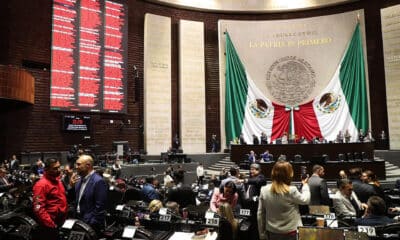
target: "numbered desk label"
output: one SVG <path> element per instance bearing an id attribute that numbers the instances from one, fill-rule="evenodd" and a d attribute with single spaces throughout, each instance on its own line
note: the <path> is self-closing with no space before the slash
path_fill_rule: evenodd
<path id="1" fill-rule="evenodd" d="M 363 232 L 367 234 L 367 235 L 371 237 L 375 237 L 376 236 L 376 232 L 375 227 L 367 226 L 358 226 L 358 232 Z"/>
<path id="2" fill-rule="evenodd" d="M 136 227 L 134 226 L 125 226 L 123 231 L 122 238 L 127 238 L 132 239 L 134 236 L 136 231 Z"/>
<path id="3" fill-rule="evenodd" d="M 67 219 L 62 226 L 62 228 L 67 229 L 72 229 L 76 221 L 76 219 Z"/>
<path id="4" fill-rule="evenodd" d="M 160 215 L 159 220 L 159 221 L 166 222 L 171 222 L 171 215 L 167 214 L 165 215 Z"/>
<path id="5" fill-rule="evenodd" d="M 250 209 L 240 209 L 239 215 L 240 214 L 242 216 L 251 216 L 251 214 Z"/>
<path id="6" fill-rule="evenodd" d="M 336 219 L 335 214 L 336 213 L 332 213 L 328 214 L 325 214 L 324 217 L 325 220 L 335 220 Z"/>
<path id="7" fill-rule="evenodd" d="M 124 205 L 117 205 L 116 208 L 117 211 L 123 211 L 124 207 Z"/>
<path id="8" fill-rule="evenodd" d="M 206 221 L 206 225 L 213 226 L 219 226 L 219 218 L 207 218 Z"/>
<path id="9" fill-rule="evenodd" d="M 205 218 L 207 219 L 214 218 L 214 212 L 211 211 L 207 211 L 205 214 Z"/>

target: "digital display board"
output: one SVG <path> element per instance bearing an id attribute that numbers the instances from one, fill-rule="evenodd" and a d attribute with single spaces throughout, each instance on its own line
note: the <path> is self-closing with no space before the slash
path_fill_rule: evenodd
<path id="1" fill-rule="evenodd" d="M 52 44 L 51 79 L 50 104 L 51 110 L 93 112 L 126 113 L 127 71 L 127 4 L 122 1 L 92 0 L 54 0 L 53 5 Z"/>
<path id="2" fill-rule="evenodd" d="M 63 129 L 64 131 L 81 132 L 85 132 L 90 131 L 90 124 L 91 118 L 88 116 L 83 116 L 83 117 L 71 115 L 66 115 L 64 116 L 63 117 Z"/>

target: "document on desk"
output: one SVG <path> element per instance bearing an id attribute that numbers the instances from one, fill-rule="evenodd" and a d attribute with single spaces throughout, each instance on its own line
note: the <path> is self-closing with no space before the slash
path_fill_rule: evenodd
<path id="1" fill-rule="evenodd" d="M 194 235 L 194 233 L 193 232 L 189 233 L 185 232 L 176 232 L 168 239 L 171 240 L 191 240 Z"/>
<path id="2" fill-rule="evenodd" d="M 212 240 L 216 240 L 218 236 L 219 235 L 215 232 L 210 233 L 210 232 L 203 238 L 194 238 L 194 233 L 180 232 L 176 232 L 168 239 L 171 240 L 188 240 L 197 239 Z"/>

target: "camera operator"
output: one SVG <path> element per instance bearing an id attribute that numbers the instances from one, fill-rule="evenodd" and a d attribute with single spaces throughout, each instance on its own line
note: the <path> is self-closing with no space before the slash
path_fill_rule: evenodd
<path id="1" fill-rule="evenodd" d="M 57 227 L 63 224 L 67 216 L 67 203 L 64 186 L 60 180 L 60 164 L 59 160 L 52 158 L 45 160 L 45 169 L 44 176 L 33 186 L 33 212 L 39 225 L 39 227 L 33 235 L 33 240 L 39 239 L 44 240 L 42 239 L 57 240 L 58 238 L 58 231 Z"/>

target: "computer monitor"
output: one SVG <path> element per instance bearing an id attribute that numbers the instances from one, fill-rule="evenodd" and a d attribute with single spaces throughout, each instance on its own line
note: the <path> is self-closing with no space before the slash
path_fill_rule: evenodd
<path id="1" fill-rule="evenodd" d="M 340 240 L 345 240 L 344 230 L 342 229 L 327 228 L 315 227 L 298 227 L 298 240 L 333 240 L 331 239 Z"/>

